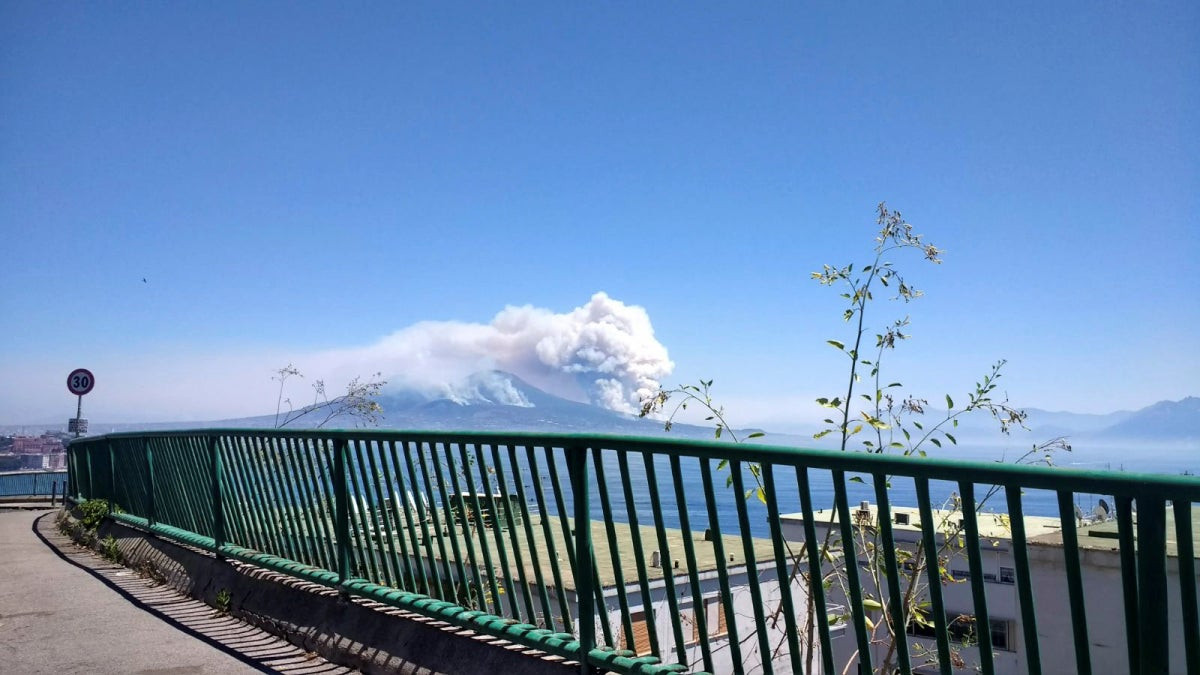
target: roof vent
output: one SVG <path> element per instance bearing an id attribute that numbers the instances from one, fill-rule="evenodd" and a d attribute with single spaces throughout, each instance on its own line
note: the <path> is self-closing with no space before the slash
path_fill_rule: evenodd
<path id="1" fill-rule="evenodd" d="M 894 518 L 894 522 L 899 525 L 910 525 L 910 514 L 906 513 L 896 512 Z"/>
<path id="2" fill-rule="evenodd" d="M 870 501 L 861 501 L 859 509 L 855 510 L 853 514 L 853 518 L 856 524 L 861 525 L 865 525 L 871 522 Z"/>
<path id="3" fill-rule="evenodd" d="M 711 528 L 706 528 L 703 540 L 706 541 L 713 541 L 714 539 L 713 534 Z"/>
<path id="4" fill-rule="evenodd" d="M 650 562 L 650 566 L 654 568 L 661 568 L 661 557 L 660 552 L 656 550 L 652 552 Z"/>

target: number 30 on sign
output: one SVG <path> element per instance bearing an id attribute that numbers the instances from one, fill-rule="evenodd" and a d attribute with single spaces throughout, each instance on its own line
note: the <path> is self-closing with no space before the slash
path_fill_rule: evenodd
<path id="1" fill-rule="evenodd" d="M 70 373 L 67 379 L 67 384 L 69 391 L 73 394 L 80 396 L 84 395 L 90 392 L 94 385 L 95 379 L 92 373 L 86 369 L 76 369 Z"/>

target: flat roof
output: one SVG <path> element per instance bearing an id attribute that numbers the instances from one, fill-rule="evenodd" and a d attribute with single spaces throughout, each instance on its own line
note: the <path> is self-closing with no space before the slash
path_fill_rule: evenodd
<path id="1" fill-rule="evenodd" d="M 1000 540 L 1011 540 L 1011 531 L 1008 514 L 984 512 L 977 515 L 977 519 L 981 538 Z M 920 513 L 918 507 L 894 506 L 890 507 L 892 519 L 892 528 L 894 532 L 910 532 L 919 533 L 921 528 Z M 1058 531 L 1060 524 L 1058 518 L 1034 516 L 1025 516 L 1024 521 L 1027 539 Z M 878 506 L 870 503 L 865 510 L 861 504 L 852 506 L 850 510 L 851 517 L 857 519 L 863 510 L 869 515 L 861 516 L 867 525 L 878 526 Z M 825 509 L 813 512 L 815 525 L 822 526 L 841 524 L 835 509 Z M 956 524 L 963 516 L 961 511 L 933 509 L 932 514 L 938 526 L 948 521 Z M 781 520 L 803 524 L 804 520 L 802 513 L 782 514 Z M 896 521 L 896 515 L 907 516 L 907 523 Z"/>
<path id="2" fill-rule="evenodd" d="M 1114 518 L 1106 521 L 1084 522 L 1077 525 L 1077 537 L 1080 549 L 1095 550 L 1119 550 L 1117 522 Z M 1060 519 L 1055 517 L 1027 516 L 1024 519 L 1027 541 L 1031 545 L 1052 547 L 1063 545 Z M 981 539 L 1011 540 L 1011 531 L 1006 514 L 992 513 L 979 513 L 978 518 Z M 892 506 L 893 531 L 920 532 L 919 509 L 914 507 Z M 1167 543 L 1167 556 L 1179 556 L 1176 527 L 1173 509 L 1167 509 L 1166 517 Z M 814 511 L 814 519 L 819 526 L 841 523 L 834 509 Z M 1192 542 L 1200 542 L 1200 506 L 1192 506 Z M 939 524 L 949 517 L 956 521 L 962 518 L 962 512 L 935 509 L 932 513 Z M 878 507 L 872 503 L 867 509 L 866 523 L 873 526 L 878 525 Z M 804 519 L 801 513 L 781 514 L 781 520 L 802 524 Z M 908 515 L 908 524 L 894 522 L 896 514 Z M 862 510 L 861 505 L 854 505 L 851 510 L 852 517 Z M 1135 511 L 1134 520 L 1135 525 L 1138 517 Z"/>
<path id="3" fill-rule="evenodd" d="M 1107 550 L 1116 551 L 1120 549 L 1118 535 L 1118 524 L 1116 519 L 1084 524 L 1077 528 L 1078 548 L 1090 550 Z M 1169 508 L 1166 511 L 1166 547 L 1168 556 L 1179 557 L 1179 550 L 1177 532 L 1173 509 Z M 1029 538 L 1029 544 L 1041 546 L 1063 546 L 1061 531 L 1056 531 Z M 1192 506 L 1191 515 L 1193 549 L 1200 538 L 1200 506 Z M 1137 512 L 1133 516 L 1133 523 L 1137 524 Z M 1136 542 L 1136 528 L 1133 536 Z"/>
<path id="4" fill-rule="evenodd" d="M 513 580 L 519 580 L 512 542 L 518 541 L 523 558 L 523 567 L 528 582 L 535 583 L 535 565 L 539 565 L 547 587 L 553 587 L 552 563 L 559 562 L 564 590 L 575 591 L 575 583 L 569 572 L 568 545 L 573 550 L 574 542 L 567 543 L 563 533 L 563 519 L 555 516 L 531 514 L 531 528 L 538 555 L 531 555 L 524 527 L 517 523 L 515 532 L 505 528 L 499 531 L 499 540 L 504 547 Z M 605 522 L 592 520 L 591 525 L 594 557 L 602 587 L 616 587 L 616 573 Z M 618 562 L 624 585 L 628 587 L 639 583 L 639 572 L 633 546 L 633 530 L 628 523 L 612 522 L 619 553 Z M 685 531 L 673 528 L 664 528 L 674 578 L 677 583 L 689 573 L 684 547 Z M 664 569 L 650 566 L 652 552 L 660 550 L 657 531 L 653 526 L 638 527 L 638 536 L 641 541 L 647 578 L 650 582 L 664 578 Z M 691 534 L 698 573 L 717 571 L 717 558 L 713 542 L 705 541 L 705 533 L 701 531 Z M 480 566 L 484 563 L 480 538 L 485 533 L 493 565 L 499 572 L 501 564 L 497 550 L 497 538 L 491 527 L 470 527 L 470 540 Z M 746 564 L 743 541 L 740 535 L 723 535 L 722 540 L 727 568 L 740 568 Z M 771 539 L 751 538 L 753 552 L 759 568 L 774 567 L 774 549 Z M 464 562 L 469 561 L 462 523 L 456 523 L 451 530 L 459 543 Z M 549 524 L 557 561 L 551 558 L 542 519 Z M 440 562 L 442 557 L 430 522 L 432 558 Z M 444 535 L 448 555 L 453 555 L 449 536 Z"/>

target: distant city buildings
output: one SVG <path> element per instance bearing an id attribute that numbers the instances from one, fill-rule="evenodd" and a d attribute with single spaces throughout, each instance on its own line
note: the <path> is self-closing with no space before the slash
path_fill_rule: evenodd
<path id="1" fill-rule="evenodd" d="M 66 470 L 66 456 L 64 442 L 70 436 L 62 432 L 48 431 L 39 436 L 12 436 L 0 437 L 0 471 L 39 470 Z"/>

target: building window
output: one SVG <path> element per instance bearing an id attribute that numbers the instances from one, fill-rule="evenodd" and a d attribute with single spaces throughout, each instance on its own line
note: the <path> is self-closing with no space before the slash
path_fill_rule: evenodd
<path id="1" fill-rule="evenodd" d="M 705 600 L 705 625 L 710 639 L 724 637 L 728 634 L 728 628 L 724 607 L 719 597 L 714 597 Z M 698 642 L 700 638 L 700 627 L 698 622 L 693 621 L 693 643 Z"/>
<path id="2" fill-rule="evenodd" d="M 685 642 L 684 646 L 686 647 L 698 644 L 700 632 L 694 609 L 689 605 L 679 607 L 679 609 Z"/>
<path id="3" fill-rule="evenodd" d="M 621 633 L 617 641 L 620 648 L 632 648 L 637 656 L 651 654 L 652 650 L 649 629 L 644 611 L 631 612 L 630 618 L 633 632 L 632 637 L 632 647 L 630 646 L 622 624 Z"/>
<path id="4" fill-rule="evenodd" d="M 952 613 L 947 613 L 946 618 L 948 637 L 951 642 L 975 647 L 978 643 L 975 617 L 971 615 Z M 993 649 L 1003 651 L 1015 651 L 1015 643 L 1013 637 L 1013 622 L 1005 619 L 990 619 L 989 624 Z M 931 639 L 936 639 L 936 630 L 931 618 L 926 626 L 917 622 L 910 622 L 907 632 L 911 636 Z"/>
<path id="5" fill-rule="evenodd" d="M 728 635 L 728 629 L 725 608 L 719 599 L 714 599 L 708 602 L 709 612 L 708 616 L 710 629 L 710 637 L 718 638 Z"/>
<path id="6" fill-rule="evenodd" d="M 957 569 L 953 569 L 951 572 L 952 577 L 957 580 L 965 580 L 970 578 L 970 574 L 969 571 Z"/>
<path id="7" fill-rule="evenodd" d="M 1012 633 L 1013 622 L 1000 619 L 991 619 L 990 623 L 991 639 L 993 648 L 997 650 L 1008 651 L 1015 651 L 1015 644 L 1013 644 Z"/>
<path id="8" fill-rule="evenodd" d="M 999 583 L 1008 584 L 1015 584 L 1015 568 L 1003 567 L 999 567 Z"/>

